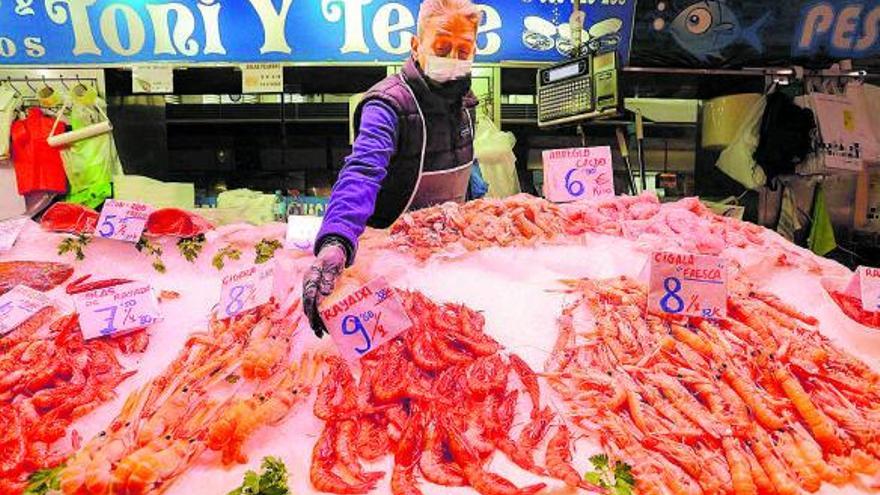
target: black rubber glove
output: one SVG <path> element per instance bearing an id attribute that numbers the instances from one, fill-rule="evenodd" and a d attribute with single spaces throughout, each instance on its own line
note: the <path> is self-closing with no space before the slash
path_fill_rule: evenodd
<path id="1" fill-rule="evenodd" d="M 320 338 L 328 332 L 319 312 L 319 307 L 322 300 L 333 292 L 337 280 L 342 273 L 346 265 L 346 251 L 339 241 L 331 239 L 322 246 L 314 262 L 304 276 L 303 283 L 303 309 L 316 336 Z"/>

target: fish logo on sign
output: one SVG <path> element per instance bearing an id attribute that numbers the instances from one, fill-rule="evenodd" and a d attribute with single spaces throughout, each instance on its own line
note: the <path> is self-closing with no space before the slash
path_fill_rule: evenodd
<path id="1" fill-rule="evenodd" d="M 772 14 L 768 12 L 750 26 L 744 27 L 733 8 L 724 0 L 705 0 L 693 4 L 683 9 L 670 21 L 663 15 L 668 7 L 668 2 L 657 3 L 657 10 L 662 14 L 653 20 L 653 28 L 656 32 L 668 32 L 679 46 L 703 63 L 713 58 L 719 59 L 723 57 L 721 52 L 726 48 L 737 43 L 745 43 L 759 53 L 763 53 L 764 49 L 759 33 L 772 20 Z"/>

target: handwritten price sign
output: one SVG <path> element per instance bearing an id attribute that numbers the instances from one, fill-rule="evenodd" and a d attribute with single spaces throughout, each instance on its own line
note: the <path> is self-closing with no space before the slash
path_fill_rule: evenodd
<path id="1" fill-rule="evenodd" d="M 269 263 L 262 265 L 258 265 L 224 277 L 222 284 L 219 310 L 221 319 L 234 317 L 241 313 L 267 303 L 271 299 L 274 279 L 274 263 Z"/>
<path id="2" fill-rule="evenodd" d="M 150 206 L 139 203 L 113 200 L 108 200 L 104 203 L 97 227 L 97 233 L 101 238 L 117 240 L 125 242 L 136 243 L 141 237 L 151 210 Z"/>
<path id="3" fill-rule="evenodd" d="M 27 286 L 20 285 L 15 287 L 0 297 L 0 336 L 7 334 L 29 319 L 44 308 L 53 305 L 53 300 L 48 296 Z"/>
<path id="4" fill-rule="evenodd" d="M 86 340 L 104 336 L 117 335 L 133 330 L 149 326 L 158 321 L 160 317 L 157 300 L 149 284 L 142 282 L 132 282 L 108 288 L 95 290 L 75 295 L 74 299 L 83 336 Z"/>
<path id="5" fill-rule="evenodd" d="M 569 202 L 584 199 L 596 199 L 614 197 L 614 191 L 613 172 L 610 146 L 601 147 L 560 149 L 542 151 L 545 181 L 544 182 L 544 193 L 546 198 L 553 202 Z"/>
<path id="6" fill-rule="evenodd" d="M 311 252 L 314 246 L 315 241 L 322 224 L 323 219 L 320 217 L 305 215 L 291 215 L 288 220 L 285 247 L 287 249 L 296 249 Z"/>
<path id="7" fill-rule="evenodd" d="M 727 299 L 727 262 L 719 257 L 663 252 L 654 252 L 650 260 L 650 281 L 648 299 L 648 311 L 654 313 L 663 313 L 716 319 L 726 317 Z"/>
<path id="8" fill-rule="evenodd" d="M 11 250 L 24 227 L 28 221 L 28 217 L 20 217 L 0 222 L 0 254 Z"/>
<path id="9" fill-rule="evenodd" d="M 321 310 L 321 316 L 343 358 L 350 362 L 355 361 L 411 328 L 412 324 L 400 300 L 385 279 L 380 277 L 339 299 L 334 303 Z"/>
<path id="10" fill-rule="evenodd" d="M 871 312 L 876 312 L 880 311 L 880 269 L 862 266 L 858 268 L 858 273 L 862 306 L 863 310 Z"/>

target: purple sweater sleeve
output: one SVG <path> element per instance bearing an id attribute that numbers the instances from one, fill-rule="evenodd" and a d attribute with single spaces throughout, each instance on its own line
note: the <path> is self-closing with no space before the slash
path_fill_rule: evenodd
<path id="1" fill-rule="evenodd" d="M 368 220 L 373 214 L 381 185 L 386 175 L 388 165 L 396 150 L 397 130 L 397 116 L 393 109 L 386 103 L 374 99 L 364 104 L 361 113 L 361 122 L 352 148 L 352 152 L 345 160 L 345 164 L 332 190 L 328 206 L 315 245 L 316 254 L 327 239 L 334 237 L 342 239 L 348 249 L 348 264 L 353 263 L 357 249 L 358 239 L 365 229 Z"/>

